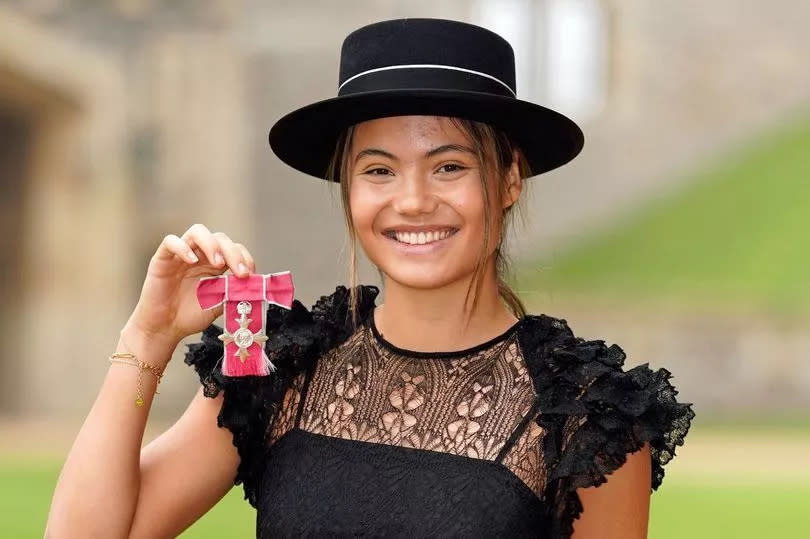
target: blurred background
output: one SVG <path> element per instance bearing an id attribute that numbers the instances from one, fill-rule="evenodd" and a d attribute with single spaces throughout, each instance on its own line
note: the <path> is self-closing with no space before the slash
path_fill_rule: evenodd
<path id="1" fill-rule="evenodd" d="M 41 537 L 55 480 L 68 449 L 96 395 L 121 328 L 135 304 L 150 256 L 167 233 L 181 234 L 195 221 L 225 232 L 251 249 L 260 272 L 293 271 L 298 297 L 307 305 L 347 281 L 347 260 L 339 194 L 335 187 L 288 169 L 270 152 L 265 135 L 274 121 L 293 108 L 335 95 L 340 44 L 346 34 L 364 24 L 387 18 L 425 16 L 466 20 L 495 30 L 511 42 L 516 51 L 518 96 L 563 111 L 581 124 L 587 140 L 582 153 L 572 164 L 529 181 L 526 225 L 515 229 L 509 239 L 515 286 L 531 311 L 565 318 L 579 336 L 619 344 L 628 353 L 627 368 L 642 363 L 671 371 L 682 402 L 693 402 L 698 417 L 653 500 L 649 537 L 810 537 L 810 107 L 810 4 L 805 0 L 535 0 L 301 0 L 1 0 L 0 5 L 0 223 L 3 229 L 0 271 L 0 324 L 4 345 L 0 362 L 0 501 L 7 512 L 0 525 L 2 537 Z M 172 424 L 199 386 L 193 371 L 182 362 L 184 345 L 175 354 L 152 411 L 146 442 Z M 253 536 L 256 516 L 237 487 L 183 537 Z M 377 284 L 376 274 L 365 264 L 362 282 Z"/>

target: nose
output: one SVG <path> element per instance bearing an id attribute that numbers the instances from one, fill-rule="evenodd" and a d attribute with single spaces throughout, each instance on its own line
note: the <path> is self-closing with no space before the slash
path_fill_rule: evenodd
<path id="1" fill-rule="evenodd" d="M 430 179 L 414 173 L 400 175 L 400 181 L 397 183 L 398 187 L 397 191 L 394 195 L 392 206 L 395 211 L 403 215 L 415 215 L 433 212 L 437 205 L 437 200 L 431 186 Z"/>

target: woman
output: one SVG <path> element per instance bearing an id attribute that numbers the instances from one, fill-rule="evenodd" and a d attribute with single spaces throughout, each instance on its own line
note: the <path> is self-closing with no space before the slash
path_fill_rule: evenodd
<path id="1" fill-rule="evenodd" d="M 624 353 L 618 346 L 576 338 L 564 319 L 530 314 L 504 281 L 503 237 L 527 179 L 568 162 L 582 149 L 582 133 L 574 123 L 556 112 L 515 98 L 513 50 L 501 37 L 474 25 L 435 19 L 404 19 L 368 25 L 349 35 L 343 44 L 338 97 L 304 107 L 283 117 L 270 132 L 270 145 L 282 160 L 304 173 L 340 183 L 352 253 L 351 284 L 323 297 L 309 311 L 296 300 L 290 309 L 268 308 L 266 353 L 278 369 L 268 376 L 223 377 L 221 328 L 212 323 L 222 310 L 202 311 L 193 292 L 199 278 L 229 271 L 241 277 L 256 271 L 249 250 L 224 235 L 195 224 L 180 237 L 167 235 L 151 260 L 139 302 L 123 329 L 116 353 L 133 354 L 141 370 L 113 365 L 70 453 L 56 489 L 48 527 L 49 535 L 175 536 L 205 513 L 235 484 L 243 483 L 247 500 L 257 509 L 258 536 L 504 536 L 635 538 L 646 537 L 650 492 L 662 482 L 664 465 L 683 441 L 694 415 L 690 404 L 678 403 L 666 369 L 652 370 L 645 364 L 623 372 Z M 198 371 L 203 387 L 179 421 L 141 451 L 142 434 L 158 377 L 181 338 L 203 330 L 201 341 L 190 345 L 185 360 Z M 357 240 L 382 275 L 386 302 L 376 306 L 377 287 L 356 285 L 353 248 Z M 145 405 L 133 408 L 130 395 L 137 389 Z M 157 376 L 135 377 L 151 367 Z"/>

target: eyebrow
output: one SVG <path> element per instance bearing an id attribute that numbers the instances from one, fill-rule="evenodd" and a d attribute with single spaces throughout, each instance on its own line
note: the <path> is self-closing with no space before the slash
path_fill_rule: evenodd
<path id="1" fill-rule="evenodd" d="M 362 158 L 368 156 L 380 156 L 388 158 L 392 160 L 397 160 L 396 156 L 384 150 L 377 148 L 366 148 L 358 153 L 355 157 L 354 161 L 357 162 Z"/>
<path id="2" fill-rule="evenodd" d="M 476 153 L 473 149 L 467 146 L 456 144 L 446 144 L 430 150 L 425 153 L 425 157 L 429 158 L 445 152 L 457 151 L 475 155 Z M 366 148 L 358 153 L 355 158 L 355 163 L 365 156 L 380 156 L 388 158 L 392 160 L 398 160 L 395 155 L 379 148 Z"/>
<path id="3" fill-rule="evenodd" d="M 439 154 L 452 151 L 456 151 L 465 153 L 469 153 L 475 155 L 476 153 L 473 149 L 467 146 L 456 144 L 446 144 L 433 149 L 429 151 L 424 155 L 427 157 L 432 157 Z"/>

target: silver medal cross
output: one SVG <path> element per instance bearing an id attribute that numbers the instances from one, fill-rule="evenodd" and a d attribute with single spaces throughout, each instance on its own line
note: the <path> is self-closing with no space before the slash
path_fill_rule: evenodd
<path id="1" fill-rule="evenodd" d="M 248 349 L 254 342 L 263 343 L 269 339 L 266 335 L 259 333 L 253 334 L 248 327 L 252 320 L 246 317 L 252 310 L 252 306 L 250 302 L 246 301 L 240 301 L 237 305 L 237 312 L 240 314 L 240 318 L 234 319 L 241 327 L 232 334 L 230 334 L 225 327 L 222 334 L 218 338 L 226 344 L 232 342 L 236 344 L 238 348 L 234 355 L 239 357 L 242 364 L 249 355 Z"/>

